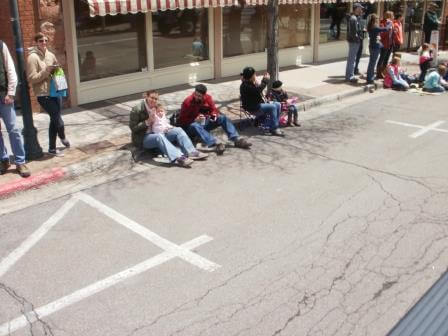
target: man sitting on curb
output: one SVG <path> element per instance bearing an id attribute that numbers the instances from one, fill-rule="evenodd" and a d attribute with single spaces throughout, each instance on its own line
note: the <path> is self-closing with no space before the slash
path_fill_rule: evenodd
<path id="1" fill-rule="evenodd" d="M 25 164 L 25 153 L 23 140 L 19 130 L 16 125 L 16 113 L 14 107 L 14 99 L 17 83 L 17 77 L 13 61 L 13 60 L 6 45 L 0 40 L 0 116 L 3 120 L 9 137 L 13 153 L 15 157 L 15 162 L 18 174 L 23 177 L 30 177 L 30 171 Z M 0 175 L 5 174 L 10 166 L 9 157 L 5 147 L 2 135 L 0 129 Z"/>
<path id="2" fill-rule="evenodd" d="M 206 86 L 202 84 L 198 84 L 192 94 L 185 99 L 182 105 L 178 122 L 187 132 L 192 137 L 198 136 L 203 144 L 209 147 L 216 147 L 216 151 L 219 156 L 225 152 L 225 145 L 222 143 L 217 144 L 216 139 L 210 133 L 211 130 L 221 126 L 226 133 L 229 139 L 234 142 L 235 147 L 245 149 L 249 149 L 251 145 L 248 141 L 240 137 L 235 127 L 229 119 L 224 115 L 219 113 L 211 96 L 205 92 L 207 92 Z"/>
<path id="3" fill-rule="evenodd" d="M 158 92 L 151 90 L 145 93 L 145 99 L 139 104 L 134 107 L 131 111 L 129 125 L 132 132 L 132 142 L 137 148 L 154 149 L 158 149 L 169 158 L 170 162 L 186 168 L 190 166 L 194 160 L 198 160 L 205 159 L 208 155 L 197 151 L 189 138 L 182 128 L 170 125 L 163 108 L 158 102 Z M 173 141 L 178 144 L 181 150 L 173 145 Z"/>

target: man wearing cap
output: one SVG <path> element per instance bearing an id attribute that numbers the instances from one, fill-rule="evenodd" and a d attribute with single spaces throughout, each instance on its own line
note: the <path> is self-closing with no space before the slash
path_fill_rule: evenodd
<path id="1" fill-rule="evenodd" d="M 439 28 L 440 20 L 438 19 L 436 11 L 438 9 L 438 5 L 432 2 L 428 5 L 428 9 L 426 13 L 425 13 L 423 29 L 425 36 L 425 43 L 430 43 L 431 36 L 431 32 L 435 30 L 436 32 Z"/>
<path id="2" fill-rule="evenodd" d="M 207 87 L 202 84 L 198 84 L 192 94 L 186 98 L 182 104 L 178 122 L 181 127 L 183 127 L 190 136 L 194 137 L 198 136 L 203 144 L 209 147 L 216 147 L 216 151 L 219 156 L 225 152 L 225 144 L 217 142 L 216 138 L 211 135 L 210 131 L 218 127 L 222 127 L 230 140 L 234 142 L 234 146 L 238 148 L 249 149 L 252 144 L 245 139 L 240 137 L 235 127 L 229 119 L 223 114 L 219 113 L 211 96 L 207 92 Z"/>
<path id="3" fill-rule="evenodd" d="M 0 117 L 2 118 L 9 136 L 11 146 L 15 159 L 16 169 L 20 176 L 25 177 L 30 176 L 30 171 L 25 164 L 25 153 L 23 140 L 19 130 L 16 124 L 16 113 L 14 107 L 14 99 L 17 83 L 17 77 L 13 61 L 13 60 L 5 43 L 0 40 Z M 8 170 L 10 166 L 10 161 L 0 130 L 0 175 L 5 174 Z"/>
<path id="4" fill-rule="evenodd" d="M 263 95 L 263 91 L 269 82 L 270 77 L 268 73 L 264 75 L 260 84 L 256 80 L 256 74 L 254 68 L 250 67 L 246 67 L 241 74 L 242 78 L 242 82 L 240 86 L 240 94 L 243 108 L 247 111 L 256 116 L 264 115 L 263 116 L 269 115 L 269 129 L 272 135 L 279 136 L 285 136 L 279 129 L 279 121 L 281 109 L 281 104 L 277 102 L 271 103 L 266 103 Z"/>
<path id="5" fill-rule="evenodd" d="M 353 82 L 357 82 L 357 79 L 354 74 L 356 58 L 361 42 L 363 34 L 362 29 L 360 18 L 364 8 L 360 3 L 355 3 L 353 6 L 353 12 L 348 21 L 347 32 L 347 40 L 349 45 L 349 49 L 346 68 L 345 79 L 347 81 Z"/>

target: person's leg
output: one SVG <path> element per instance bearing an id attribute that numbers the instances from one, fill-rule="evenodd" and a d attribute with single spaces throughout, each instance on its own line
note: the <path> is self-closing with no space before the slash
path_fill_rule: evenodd
<path id="1" fill-rule="evenodd" d="M 179 127 L 175 127 L 171 129 L 165 134 L 165 135 L 167 139 L 171 142 L 172 142 L 176 141 L 184 154 L 187 155 L 192 154 L 190 153 L 196 152 L 196 149 L 192 143 L 190 139 L 183 129 Z"/>
<path id="2" fill-rule="evenodd" d="M 338 41 L 340 37 L 341 27 L 341 23 L 339 20 L 336 24 L 337 31 L 336 34 L 336 38 Z"/>
<path id="3" fill-rule="evenodd" d="M 281 104 L 276 102 L 271 104 L 266 103 L 260 104 L 260 110 L 261 110 L 263 114 L 267 115 L 269 118 L 269 125 L 270 131 L 273 131 L 279 127 L 279 118 L 281 106 Z"/>
<path id="4" fill-rule="evenodd" d="M 228 137 L 231 141 L 236 141 L 239 137 L 239 135 L 235 127 L 231 121 L 224 115 L 220 114 L 217 118 L 215 122 L 217 125 L 221 126 L 226 133 Z"/>
<path id="5" fill-rule="evenodd" d="M 173 162 L 182 156 L 182 152 L 176 147 L 162 134 L 155 134 L 151 133 L 144 136 L 143 143 L 143 147 L 147 149 L 152 149 L 157 148 L 165 155 L 169 158 L 170 162 Z"/>
<path id="6" fill-rule="evenodd" d="M 187 132 L 191 137 L 195 137 L 198 136 L 200 139 L 202 143 L 209 147 L 216 145 L 216 140 L 201 124 L 197 122 L 194 122 L 188 126 L 187 128 Z"/>
<path id="7" fill-rule="evenodd" d="M 373 83 L 374 77 L 374 71 L 375 65 L 379 56 L 380 50 L 379 48 L 369 48 L 370 54 L 367 72 L 367 83 Z"/>
<path id="8" fill-rule="evenodd" d="M 436 87 L 425 90 L 425 91 L 433 93 L 441 93 L 445 92 L 445 89 L 443 87 L 439 86 L 440 87 Z"/>
<path id="9" fill-rule="evenodd" d="M 13 104 L 7 104 L 0 103 L 0 115 L 2 118 L 9 136 L 9 138 L 12 149 L 15 159 L 15 165 L 21 165 L 25 164 L 25 153 L 23 140 L 20 132 L 16 124 L 16 115 L 15 110 Z M 5 146 L 3 140 L 3 136 L 0 139 L 0 151 L 1 159 L 8 159 L 8 157 Z"/>
<path id="10" fill-rule="evenodd" d="M 60 108 L 57 101 L 54 100 L 49 97 L 37 97 L 37 99 L 42 108 L 48 113 L 50 118 L 49 131 L 49 151 L 56 151 L 56 141 L 58 133 L 58 128 L 60 115 Z"/>
<path id="11" fill-rule="evenodd" d="M 349 48 L 347 60 L 346 69 L 345 79 L 348 80 L 352 80 L 355 78 L 354 75 L 354 68 L 356 60 L 356 56 L 359 48 L 359 43 L 357 43 L 349 42 Z"/>
<path id="12" fill-rule="evenodd" d="M 363 45 L 363 40 L 361 40 L 358 51 L 356 57 L 354 73 L 355 75 L 359 75 L 359 65 L 360 59 L 362 55 Z"/>
<path id="13" fill-rule="evenodd" d="M 392 48 L 389 48 L 385 50 L 385 54 L 383 60 L 383 67 L 387 67 L 392 52 Z"/>
<path id="14" fill-rule="evenodd" d="M 424 31 L 425 39 L 425 43 L 429 43 L 428 44 L 430 43 L 431 31 L 426 31 L 428 30 Z"/>

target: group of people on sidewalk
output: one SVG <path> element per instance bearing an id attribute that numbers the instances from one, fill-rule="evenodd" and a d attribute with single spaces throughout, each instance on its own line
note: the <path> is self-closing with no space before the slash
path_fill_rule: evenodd
<path id="1" fill-rule="evenodd" d="M 421 48 L 419 62 L 421 72 L 417 75 L 410 75 L 400 67 L 401 59 L 400 49 L 403 43 L 403 36 L 402 13 L 395 14 L 391 11 L 386 11 L 382 20 L 374 13 L 369 16 L 366 28 L 369 38 L 369 60 L 366 77 L 367 84 L 373 84 L 375 79 L 384 79 L 384 87 L 399 90 L 408 90 L 413 84 L 416 88 L 420 85 L 426 92 L 443 92 L 448 88 L 445 64 L 441 64 L 431 70 L 432 54 L 430 43 L 424 43 Z M 355 72 L 356 54 L 359 50 L 363 36 L 363 27 L 361 23 L 361 18 L 364 8 L 360 3 L 353 4 L 354 13 L 349 17 L 347 38 L 349 46 L 349 51 L 347 61 L 345 79 L 351 82 L 358 82 Z M 425 41 L 429 42 L 430 35 L 432 30 L 437 30 L 439 22 L 435 24 L 433 18 L 437 4 L 430 2 L 424 24 Z"/>
<path id="2" fill-rule="evenodd" d="M 44 33 L 37 33 L 34 38 L 35 46 L 29 50 L 29 54 L 27 60 L 27 73 L 28 81 L 32 84 L 33 90 L 39 104 L 50 116 L 49 133 L 49 145 L 48 154 L 56 156 L 64 155 L 56 149 L 56 141 L 58 137 L 63 145 L 68 149 L 71 143 L 66 139 L 64 123 L 61 116 L 62 98 L 65 94 L 64 90 L 58 93 L 53 93 L 54 89 L 53 75 L 60 66 L 54 54 L 47 48 L 48 38 Z M 16 123 L 16 113 L 14 107 L 14 101 L 17 85 L 17 76 L 13 60 L 8 48 L 4 42 L 0 40 L 0 117 L 2 118 L 8 134 L 14 157 L 14 161 L 18 174 L 23 177 L 29 177 L 31 174 L 30 170 L 25 163 L 26 156 L 24 142 Z M 5 174 L 9 169 L 11 164 L 8 153 L 5 146 L 0 125 L 0 175 Z"/>
<path id="3" fill-rule="evenodd" d="M 190 167 L 194 161 L 206 159 L 208 155 L 197 150 L 193 143 L 192 139 L 196 140 L 208 148 L 215 148 L 216 154 L 221 155 L 226 151 L 226 146 L 212 135 L 211 131 L 219 127 L 223 129 L 229 140 L 233 142 L 235 148 L 250 149 L 252 145 L 248 140 L 240 136 L 233 123 L 226 115 L 219 112 L 211 95 L 207 93 L 207 87 L 202 84 L 197 84 L 193 93 L 184 99 L 179 114 L 168 119 L 163 105 L 159 103 L 159 93 L 154 90 L 147 91 L 144 95 L 144 99 L 131 110 L 129 124 L 132 134 L 132 143 L 138 148 L 158 150 L 169 159 L 171 163 L 183 167 Z M 286 126 L 299 126 L 297 108 L 292 104 L 287 104 L 288 94 L 283 90 L 281 81 L 275 81 L 272 88 L 265 97 L 263 93 L 271 77 L 267 73 L 263 76 L 261 82 L 257 82 L 255 69 L 251 67 L 245 67 L 241 74 L 240 92 L 242 107 L 267 127 L 270 133 L 275 136 L 284 136 L 283 132 L 279 130 L 279 122 L 282 108 L 282 104 L 286 104 L 288 119 Z"/>

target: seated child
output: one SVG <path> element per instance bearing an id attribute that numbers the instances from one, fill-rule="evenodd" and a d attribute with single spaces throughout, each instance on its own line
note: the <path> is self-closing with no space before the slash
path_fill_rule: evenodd
<path id="1" fill-rule="evenodd" d="M 427 71 L 431 66 L 431 62 L 433 61 L 432 52 L 434 52 L 430 49 L 430 45 L 427 43 L 422 44 L 422 48 L 419 59 L 419 65 L 421 72 L 419 78 L 419 82 L 424 82 Z"/>
<path id="2" fill-rule="evenodd" d="M 443 76 L 447 75 L 446 74 L 447 69 L 445 65 L 439 65 L 437 69 L 437 71 L 431 71 L 427 73 L 424 84 L 423 91 L 436 93 L 434 92 L 445 92 L 446 87 L 443 86 L 443 84 L 447 85 L 445 81 L 442 82 Z"/>
<path id="3" fill-rule="evenodd" d="M 386 75 L 384 81 L 384 87 L 387 88 L 391 88 L 397 90 L 401 90 L 405 91 L 409 89 L 409 84 L 401 75 L 400 62 L 400 58 L 394 56 L 391 62 L 387 67 L 387 70 Z"/>
<path id="4" fill-rule="evenodd" d="M 297 100 L 296 96 L 290 99 L 289 100 L 287 92 L 282 89 L 282 82 L 278 80 L 272 84 L 272 89 L 268 92 L 267 97 L 271 100 L 275 102 L 281 102 L 282 106 L 286 106 L 288 110 L 288 117 L 287 121 L 286 126 L 302 126 L 298 122 L 298 112 L 296 107 L 294 104 Z"/>

